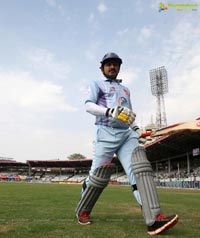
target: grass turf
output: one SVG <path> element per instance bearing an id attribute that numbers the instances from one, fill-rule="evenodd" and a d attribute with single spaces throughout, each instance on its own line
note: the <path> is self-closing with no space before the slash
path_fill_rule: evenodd
<path id="1" fill-rule="evenodd" d="M 118 186 L 108 186 L 104 191 L 94 208 L 91 217 L 94 221 L 94 224 L 89 226 L 82 226 L 77 223 L 74 211 L 79 199 L 81 186 L 79 185 L 55 184 L 25 183 L 7 182 L 0 182 L 0 238 L 105 238 L 114 237 L 121 238 L 138 238 L 149 237 L 146 231 L 146 226 L 142 217 L 140 209 L 132 195 L 130 187 Z M 178 213 L 180 218 L 178 223 L 174 228 L 167 231 L 163 234 L 155 237 L 174 238 L 174 237 L 195 238 L 199 237 L 200 223 L 200 191 L 195 190 L 169 189 L 158 189 L 158 192 L 162 210 L 167 214 Z"/>

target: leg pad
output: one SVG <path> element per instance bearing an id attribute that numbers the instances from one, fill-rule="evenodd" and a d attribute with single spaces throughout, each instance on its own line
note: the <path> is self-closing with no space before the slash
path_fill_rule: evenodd
<path id="1" fill-rule="evenodd" d="M 145 149 L 141 146 L 137 146 L 139 147 L 136 147 L 132 154 L 133 173 L 134 173 L 136 180 L 138 190 L 141 197 L 143 214 L 147 225 L 152 225 L 155 221 L 156 216 L 161 213 L 160 206 L 158 198 L 157 191 L 154 180 L 154 176 L 152 168 L 150 163 L 147 158 Z"/>
<path id="2" fill-rule="evenodd" d="M 76 209 L 76 213 L 79 214 L 83 213 L 84 212 L 90 213 L 92 210 L 95 204 L 102 192 L 104 188 L 108 185 L 110 178 L 111 175 L 114 171 L 115 165 L 111 163 L 100 166 L 96 169 L 93 174 L 89 177 L 89 181 L 87 187 L 84 192 L 80 201 Z"/>

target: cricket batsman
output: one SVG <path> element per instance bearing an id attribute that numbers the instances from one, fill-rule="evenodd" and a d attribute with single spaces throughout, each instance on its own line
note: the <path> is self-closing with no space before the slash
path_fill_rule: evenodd
<path id="1" fill-rule="evenodd" d="M 123 60 L 115 53 L 107 53 L 103 58 L 101 62 L 100 69 L 105 78 L 101 80 L 96 80 L 90 83 L 85 101 L 85 107 L 86 111 L 95 117 L 95 127 L 94 152 L 92 164 L 88 176 L 82 185 L 81 198 L 76 208 L 76 214 L 79 224 L 84 225 L 88 225 L 92 223 L 90 216 L 93 208 L 102 192 L 109 182 L 111 174 L 114 172 L 114 166 L 111 162 L 114 154 L 116 154 L 123 167 L 131 185 L 133 193 L 139 205 L 141 206 L 144 219 L 147 226 L 147 234 L 152 235 L 159 234 L 172 227 L 178 222 L 178 215 L 174 214 L 169 216 L 164 215 L 161 210 L 156 188 L 153 178 L 153 171 L 150 162 L 148 161 L 144 147 L 140 145 L 138 141 L 139 137 L 139 129 L 135 122 L 136 115 L 132 108 L 129 89 L 123 85 L 121 80 L 117 78 Z"/>

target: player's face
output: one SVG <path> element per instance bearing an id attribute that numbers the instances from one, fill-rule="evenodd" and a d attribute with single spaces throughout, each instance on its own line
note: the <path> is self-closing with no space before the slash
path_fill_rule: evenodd
<path id="1" fill-rule="evenodd" d="M 112 60 L 107 61 L 104 65 L 102 69 L 101 69 L 104 75 L 108 78 L 112 79 L 116 79 L 120 69 L 120 65 L 119 65 L 118 61 L 114 60 L 110 59 Z"/>

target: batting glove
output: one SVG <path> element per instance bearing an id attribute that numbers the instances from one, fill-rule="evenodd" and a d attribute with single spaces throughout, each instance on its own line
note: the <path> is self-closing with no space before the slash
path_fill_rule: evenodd
<path id="1" fill-rule="evenodd" d="M 141 129 L 136 129 L 138 130 L 134 130 L 138 133 L 139 138 L 140 139 L 138 139 L 140 144 L 145 144 L 147 140 L 146 138 L 142 136 L 143 132 Z"/>
<path id="2" fill-rule="evenodd" d="M 108 108 L 106 112 L 106 116 L 112 117 L 121 121 L 129 125 L 133 123 L 135 119 L 136 115 L 131 109 L 125 107 L 117 106 L 114 108 Z"/>

